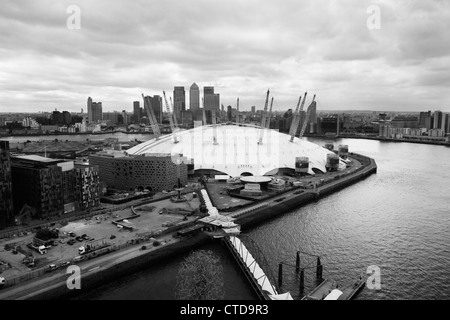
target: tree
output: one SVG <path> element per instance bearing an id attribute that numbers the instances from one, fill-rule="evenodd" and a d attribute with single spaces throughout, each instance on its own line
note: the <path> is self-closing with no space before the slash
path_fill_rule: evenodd
<path id="1" fill-rule="evenodd" d="M 200 251 L 195 251 L 185 258 L 181 265 L 177 275 L 177 298 L 181 300 L 222 300 L 224 295 L 223 286 L 223 268 L 220 262 L 220 258 L 211 251 L 199 250 Z"/>

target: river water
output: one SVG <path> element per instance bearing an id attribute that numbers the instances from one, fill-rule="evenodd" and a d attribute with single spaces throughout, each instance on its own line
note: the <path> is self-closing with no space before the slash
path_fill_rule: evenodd
<path id="1" fill-rule="evenodd" d="M 340 284 L 344 284 L 366 273 L 368 266 L 377 266 L 380 271 L 381 288 L 377 290 L 365 287 L 355 299 L 450 299 L 450 293 L 450 168 L 450 147 L 353 139 L 338 139 L 334 144 L 349 144 L 349 150 L 375 158 L 379 172 L 358 183 L 318 201 L 297 209 L 245 231 L 246 235 L 256 242 L 276 276 L 278 263 L 294 258 L 297 250 L 319 255 L 324 266 L 324 277 L 335 280 Z M 81 299 L 175 299 L 176 274 L 183 255 L 161 262 L 137 273 L 130 275 L 81 295 Z M 225 275 L 225 298 L 230 299 L 256 299 L 244 277 L 223 246 L 211 244 L 204 247 L 217 253 L 222 259 Z M 286 280 L 283 288 L 294 296 L 298 295 L 298 282 Z M 306 291 L 313 288 L 314 270 L 306 269 Z M 309 138 L 313 142 L 323 145 L 326 140 Z M 285 267 L 286 279 L 295 272 Z"/>

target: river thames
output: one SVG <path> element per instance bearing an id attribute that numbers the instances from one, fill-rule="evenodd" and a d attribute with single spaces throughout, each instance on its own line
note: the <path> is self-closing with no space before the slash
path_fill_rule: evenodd
<path id="1" fill-rule="evenodd" d="M 337 139 L 333 144 L 348 144 L 351 152 L 357 152 L 374 158 L 378 166 L 378 172 L 364 180 L 322 199 L 263 223 L 243 232 L 256 242 L 271 266 L 272 271 L 276 276 L 278 263 L 288 257 L 293 258 L 298 250 L 320 255 L 324 269 L 324 278 L 336 280 L 340 284 L 344 284 L 364 274 L 369 266 L 378 266 L 381 272 L 381 288 L 376 290 L 365 287 L 355 299 L 450 299 L 450 207 L 450 148 L 441 146 L 354 139 Z M 78 299 L 175 299 L 176 274 L 183 255 L 150 266 L 146 269 L 80 295 Z M 221 258 L 225 274 L 225 299 L 256 299 L 246 280 L 224 247 L 219 244 L 210 244 L 204 247 L 217 253 Z M 286 289 L 296 298 L 298 294 L 298 285 L 294 282 L 286 284 Z M 305 293 L 313 286 L 313 270 L 307 270 L 306 278 L 307 286 Z M 308 140 L 321 145 L 331 141 L 309 138 Z"/>

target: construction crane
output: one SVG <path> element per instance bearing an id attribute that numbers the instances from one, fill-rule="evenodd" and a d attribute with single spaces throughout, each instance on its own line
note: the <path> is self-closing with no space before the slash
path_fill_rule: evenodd
<path id="1" fill-rule="evenodd" d="M 236 119 L 236 123 L 239 124 L 239 98 L 237 98 L 237 112 Z"/>
<path id="2" fill-rule="evenodd" d="M 213 132 L 213 144 L 215 145 L 219 144 L 217 142 L 217 136 L 216 119 L 216 110 L 214 109 L 211 110 L 212 116 Z"/>
<path id="3" fill-rule="evenodd" d="M 150 97 L 145 97 L 144 94 L 141 94 L 143 98 L 144 102 L 144 107 L 146 111 L 152 130 L 157 140 L 158 140 L 161 135 L 160 128 L 153 110 L 151 103 Z"/>
<path id="4" fill-rule="evenodd" d="M 304 133 L 306 129 L 307 124 L 308 122 L 312 107 L 315 106 L 316 102 L 315 101 L 316 94 L 315 96 L 314 94 L 313 99 L 307 110 L 307 111 L 303 125 L 299 135 L 300 140 L 302 138 Z"/>
<path id="5" fill-rule="evenodd" d="M 295 110 L 292 115 L 293 118 L 291 124 L 289 132 L 289 135 L 292 136 L 292 133 L 295 126 L 296 120 L 297 122 L 297 117 L 302 98 L 301 94 L 300 96 L 297 105 L 296 109 Z"/>
<path id="6" fill-rule="evenodd" d="M 207 125 L 206 112 L 204 106 L 204 99 L 202 96 L 202 107 L 203 113 L 202 111 L 203 115 L 203 125 Z"/>
<path id="7" fill-rule="evenodd" d="M 173 119 L 173 115 L 170 109 L 166 96 L 165 91 L 163 91 L 163 95 L 166 107 L 166 110 L 168 114 L 169 118 L 170 127 L 172 132 L 173 140 L 174 138 L 174 143 L 179 143 L 176 133 L 177 128 L 175 127 Z"/>
<path id="8" fill-rule="evenodd" d="M 178 124 L 177 116 L 176 115 L 174 106 L 172 102 L 172 98 L 170 96 L 170 101 L 173 112 L 173 117 L 175 128 L 178 128 L 179 127 Z"/>
<path id="9" fill-rule="evenodd" d="M 291 137 L 290 142 L 293 142 L 298 128 L 300 122 L 301 114 L 303 110 L 307 95 L 307 92 L 305 92 L 303 100 L 301 103 L 300 110 L 298 110 L 301 98 L 301 96 L 300 95 L 299 101 L 297 105 L 296 111 L 294 115 L 293 122 L 291 125 L 291 133 L 290 131 Z"/>
<path id="10" fill-rule="evenodd" d="M 266 121 L 266 126 L 264 126 L 268 129 L 270 129 L 270 122 L 272 113 L 272 109 L 274 97 L 272 97 L 269 111 L 268 117 Z"/>
<path id="11" fill-rule="evenodd" d="M 263 115 L 261 123 L 260 137 L 259 138 L 258 144 L 262 144 L 263 137 L 265 126 L 266 117 L 269 97 L 270 92 L 269 88 L 266 95 L 265 105 L 263 113 Z"/>

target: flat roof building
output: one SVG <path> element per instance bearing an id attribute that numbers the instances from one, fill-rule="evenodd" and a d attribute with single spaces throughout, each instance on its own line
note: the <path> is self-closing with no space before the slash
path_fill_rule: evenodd
<path id="1" fill-rule="evenodd" d="M 147 190 L 156 192 L 164 190 L 172 190 L 178 183 L 178 171 L 179 173 L 181 182 L 184 186 L 187 182 L 187 158 L 182 158 L 185 162 L 177 167 L 173 161 L 172 157 L 169 153 L 149 154 L 148 153 L 137 156 L 129 156 L 123 152 L 113 151 L 109 151 L 97 153 L 89 156 L 89 164 L 98 166 L 100 181 L 105 183 L 109 187 L 120 190 Z"/>
<path id="2" fill-rule="evenodd" d="M 14 222 L 14 211 L 12 193 L 11 166 L 10 156 L 9 149 L 9 141 L 0 141 L 0 229 L 2 229 L 12 225 Z"/>

